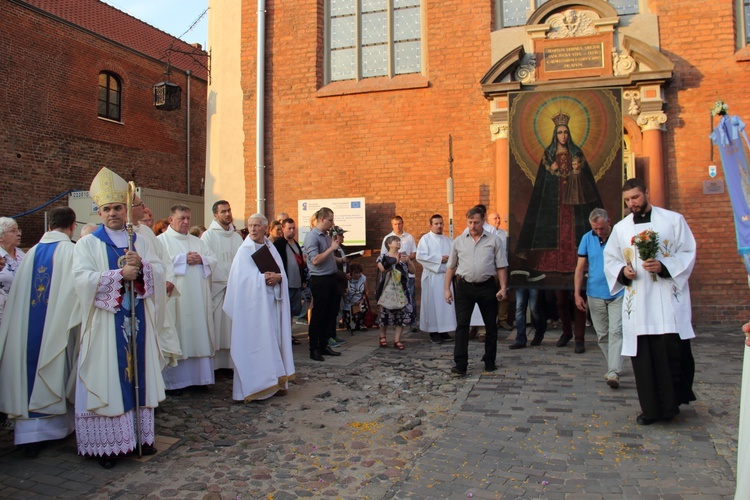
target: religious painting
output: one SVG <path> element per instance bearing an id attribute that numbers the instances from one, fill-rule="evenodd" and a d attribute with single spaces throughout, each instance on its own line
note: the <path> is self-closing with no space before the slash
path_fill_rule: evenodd
<path id="1" fill-rule="evenodd" d="M 614 225 L 620 219 L 622 202 L 623 163 L 621 89 L 595 89 L 546 92 L 519 92 L 509 94 L 509 207 L 509 258 L 511 287 L 527 287 L 553 289 L 572 289 L 578 246 L 584 234 L 591 229 L 588 219 L 593 208 L 606 208 Z"/>

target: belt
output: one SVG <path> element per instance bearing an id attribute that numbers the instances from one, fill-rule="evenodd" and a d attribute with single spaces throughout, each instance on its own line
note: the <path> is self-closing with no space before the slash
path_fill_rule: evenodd
<path id="1" fill-rule="evenodd" d="M 460 283 L 472 286 L 481 286 L 485 285 L 489 282 L 494 280 L 494 278 L 490 278 L 482 282 L 470 282 L 466 280 L 462 277 L 460 277 L 459 280 Z"/>

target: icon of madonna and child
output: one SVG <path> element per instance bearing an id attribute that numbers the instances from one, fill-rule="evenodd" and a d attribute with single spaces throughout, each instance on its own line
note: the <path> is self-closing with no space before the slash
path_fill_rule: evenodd
<path id="1" fill-rule="evenodd" d="M 607 208 L 614 223 L 620 217 L 619 202 L 621 196 L 617 185 L 622 179 L 621 169 L 613 169 L 610 176 L 614 181 L 606 182 L 611 197 L 611 190 L 615 190 L 613 203 L 604 203 L 598 182 L 607 181 L 605 175 L 616 157 L 621 158 L 622 127 L 618 127 L 618 137 L 607 146 L 607 137 L 596 128 L 600 122 L 607 122 L 606 118 L 590 119 L 591 114 L 579 98 L 573 100 L 584 111 L 576 114 L 559 109 L 549 118 L 554 105 L 549 103 L 546 116 L 552 123 L 540 128 L 538 122 L 533 132 L 541 143 L 541 129 L 545 129 L 549 140 L 542 152 L 535 175 L 530 169 L 515 168 L 511 162 L 511 219 L 515 221 L 516 227 L 511 227 L 511 241 L 515 240 L 511 257 L 511 268 L 521 269 L 531 282 L 534 276 L 540 281 L 533 286 L 561 288 L 572 287 L 572 276 L 578 260 L 578 246 L 584 234 L 591 229 L 588 219 L 593 208 Z M 596 157 L 601 163 L 596 173 L 571 131 L 582 132 L 585 138 L 596 142 Z M 523 156 L 518 150 L 523 141 L 519 139 L 514 152 L 517 160 Z M 573 122 L 575 118 L 586 121 L 586 126 L 574 126 Z M 557 104 L 568 104 L 569 98 L 558 98 Z M 525 213 L 515 213 L 524 205 L 526 205 Z M 543 113 L 536 113 L 537 120 L 545 118 Z M 528 161 L 533 161 L 531 154 L 527 154 Z M 533 179 L 533 186 L 529 186 L 529 179 Z M 513 198 L 526 197 L 524 201 Z"/>

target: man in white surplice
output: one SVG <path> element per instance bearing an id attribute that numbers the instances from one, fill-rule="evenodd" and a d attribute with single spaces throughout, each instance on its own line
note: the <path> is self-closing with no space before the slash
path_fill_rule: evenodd
<path id="1" fill-rule="evenodd" d="M 638 396 L 642 411 L 635 421 L 640 425 L 649 425 L 660 419 L 669 421 L 679 413 L 679 405 L 696 400 L 692 388 L 695 368 L 690 346 L 690 339 L 695 337 L 691 322 L 691 303 L 688 283 L 696 258 L 696 242 L 684 218 L 678 213 L 650 205 L 647 190 L 642 180 L 634 178 L 626 181 L 622 187 L 624 201 L 632 213 L 614 226 L 604 251 L 605 273 L 612 296 L 625 289 L 622 310 L 622 355 L 631 357 Z M 655 258 L 641 260 L 632 238 L 645 230 L 658 232 L 659 250 Z"/>
<path id="2" fill-rule="evenodd" d="M 429 333 L 432 343 L 442 343 L 453 339 L 447 332 L 455 331 L 456 323 L 455 308 L 453 304 L 446 303 L 444 296 L 444 289 L 446 265 L 450 252 L 452 242 L 447 236 L 443 235 L 444 221 L 441 215 L 435 214 L 430 219 L 430 231 L 421 238 L 417 247 L 416 260 L 424 267 L 421 279 L 421 302 L 420 329 Z"/>
<path id="3" fill-rule="evenodd" d="M 50 231 L 44 234 L 39 244 L 29 250 L 18 269 L 8 298 L 0 334 L 0 410 L 15 420 L 14 443 L 24 448 L 26 456 L 36 457 L 46 441 L 64 438 L 75 430 L 72 405 L 67 404 L 66 387 L 70 374 L 76 372 L 74 350 L 79 333 L 80 313 L 72 272 L 73 253 L 74 245 L 70 239 L 76 224 L 76 213 L 68 207 L 58 207 L 49 211 Z"/>
<path id="4" fill-rule="evenodd" d="M 223 310 L 223 305 L 226 291 L 228 275 L 235 255 L 243 241 L 235 230 L 231 208 L 227 200 L 219 200 L 212 206 L 214 219 L 208 229 L 202 234 L 201 238 L 217 257 L 217 263 L 212 274 L 212 299 L 214 327 L 214 344 L 216 352 L 214 358 L 214 369 L 233 369 L 230 356 L 231 338 L 231 320 Z"/>
<path id="5" fill-rule="evenodd" d="M 165 363 L 171 366 L 176 366 L 177 362 L 182 356 L 179 340 L 173 319 L 167 312 L 167 304 L 171 297 L 175 298 L 179 294 L 174 294 L 174 267 L 163 246 L 149 226 L 141 222 L 146 215 L 145 211 L 148 210 L 140 196 L 135 195 L 131 206 L 134 231 L 139 237 L 148 240 L 159 259 L 149 263 L 154 268 L 160 268 L 163 272 L 156 273 L 154 286 L 155 314 L 154 322 L 157 326 L 159 343 Z"/>
<path id="6" fill-rule="evenodd" d="M 160 269 L 152 268 L 149 262 L 158 258 L 147 240 L 134 235 L 132 251 L 128 250 L 128 235 L 125 230 L 127 183 L 113 171 L 103 168 L 94 179 L 89 191 L 103 223 L 97 230 L 79 239 L 74 249 L 73 268 L 75 287 L 81 306 L 81 332 L 75 402 L 76 436 L 79 454 L 100 457 L 100 466 L 111 469 L 117 455 L 126 454 L 135 450 L 139 442 L 143 445 L 143 454 L 155 454 L 154 409 L 164 397 L 164 386 L 161 374 L 161 354 L 154 322 L 154 280 Z M 136 379 L 139 389 L 138 393 L 140 436 L 136 436 L 137 423 L 135 399 Z M 133 340 L 137 346 L 137 380 L 135 376 L 135 364 L 131 356 Z M 131 300 L 126 284 L 135 288 L 135 304 Z M 132 324 L 131 308 L 135 310 L 136 324 Z"/>
<path id="7" fill-rule="evenodd" d="M 177 390 L 191 386 L 205 386 L 214 384 L 215 379 L 212 358 L 215 352 L 211 292 L 211 275 L 216 264 L 215 256 L 205 243 L 189 233 L 191 217 L 191 209 L 184 205 L 178 204 L 171 207 L 169 220 L 170 225 L 167 231 L 158 236 L 174 266 L 175 279 L 174 286 L 179 295 L 168 302 L 168 314 L 172 315 L 180 341 L 182 356 L 176 367 L 167 366 L 164 370 L 164 379 L 167 390 Z"/>
<path id="8" fill-rule="evenodd" d="M 279 253 L 264 235 L 269 222 L 262 214 L 254 214 L 248 220 L 247 228 L 249 233 L 236 255 L 231 267 L 224 304 L 224 309 L 232 320 L 232 339 L 231 354 L 235 369 L 232 396 L 234 400 L 248 402 L 286 394 L 289 380 L 293 379 L 295 374 L 291 338 L 290 307 L 286 273 Z M 265 245 L 279 268 L 279 273 L 269 271 L 261 272 L 252 256 Z"/>

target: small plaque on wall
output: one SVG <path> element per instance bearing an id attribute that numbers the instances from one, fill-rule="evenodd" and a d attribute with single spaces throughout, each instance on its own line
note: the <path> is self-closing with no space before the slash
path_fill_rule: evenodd
<path id="1" fill-rule="evenodd" d="M 725 192 L 724 181 L 722 180 L 707 180 L 703 182 L 703 194 L 721 194 Z"/>

